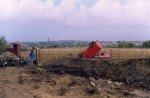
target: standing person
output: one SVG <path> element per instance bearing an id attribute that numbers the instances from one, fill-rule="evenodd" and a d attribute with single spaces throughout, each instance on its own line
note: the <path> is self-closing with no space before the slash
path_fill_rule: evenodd
<path id="1" fill-rule="evenodd" d="M 32 65 L 33 64 L 33 60 L 35 56 L 34 52 L 33 51 L 32 49 L 29 55 L 29 60 L 28 64 L 30 64 L 30 61 Z"/>

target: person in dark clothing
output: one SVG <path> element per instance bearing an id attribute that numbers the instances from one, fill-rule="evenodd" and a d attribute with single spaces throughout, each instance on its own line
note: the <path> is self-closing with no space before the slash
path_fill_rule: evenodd
<path id="1" fill-rule="evenodd" d="M 35 58 L 35 54 L 34 53 L 32 49 L 29 55 L 29 60 L 28 64 L 30 64 L 30 61 L 32 65 L 33 63 L 33 59 Z"/>

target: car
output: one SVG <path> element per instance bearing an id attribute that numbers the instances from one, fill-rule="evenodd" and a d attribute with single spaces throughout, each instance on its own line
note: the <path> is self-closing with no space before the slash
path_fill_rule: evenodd
<path id="1" fill-rule="evenodd" d="M 107 53 L 103 53 L 99 54 L 93 57 L 96 58 L 111 58 L 111 55 Z"/>
<path id="2" fill-rule="evenodd" d="M 82 54 L 78 54 L 78 58 L 109 58 L 112 56 L 110 54 L 106 53 L 102 53 L 98 55 L 95 55 L 102 49 L 102 45 L 98 42 L 100 41 L 94 41 L 96 42 L 92 41 L 94 42 L 89 43 L 89 47 L 83 52 L 80 53 Z"/>

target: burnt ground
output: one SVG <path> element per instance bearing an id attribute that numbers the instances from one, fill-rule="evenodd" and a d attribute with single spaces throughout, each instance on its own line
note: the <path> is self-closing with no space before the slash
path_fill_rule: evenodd
<path id="1" fill-rule="evenodd" d="M 137 98 L 149 98 L 150 96 L 150 59 L 136 59 L 124 60 L 102 59 L 60 59 L 53 62 L 48 63 L 50 64 L 45 64 L 44 66 L 38 67 L 36 65 L 18 66 L 8 67 L 10 66 L 0 68 L 0 98 L 61 98 L 59 97 L 66 98 L 90 98 L 88 97 L 96 98 L 100 97 L 105 98 L 111 97 L 112 98 L 129 98 L 133 97 Z"/>
<path id="2" fill-rule="evenodd" d="M 138 59 L 122 60 L 104 59 L 62 59 L 55 62 L 54 62 L 45 67 L 47 70 L 47 72 L 63 75 L 61 74 L 68 74 L 70 75 L 83 77 L 87 78 L 92 77 L 96 79 L 102 78 L 103 79 L 110 79 L 113 81 L 123 82 L 124 83 L 130 85 L 134 85 L 135 87 L 142 88 L 149 90 L 150 90 L 150 59 Z"/>

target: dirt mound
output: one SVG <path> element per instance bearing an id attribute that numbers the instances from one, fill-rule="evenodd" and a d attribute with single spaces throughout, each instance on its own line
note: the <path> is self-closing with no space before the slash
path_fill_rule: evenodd
<path id="1" fill-rule="evenodd" d="M 129 85 L 133 85 L 137 87 L 144 88 L 150 90 L 150 59 L 140 59 L 122 60 L 116 60 L 98 59 L 63 59 L 53 62 L 47 66 L 45 66 L 45 70 L 48 72 L 62 75 L 64 74 L 68 74 L 76 76 L 84 77 L 89 78 L 89 77 L 93 77 L 96 79 L 102 78 L 105 79 L 110 79 L 114 81 L 124 82 L 125 83 Z"/>
<path id="2" fill-rule="evenodd" d="M 66 73 L 60 75 L 58 74 L 54 74 L 47 72 L 45 68 L 43 67 L 37 67 L 34 65 L 27 65 L 29 66 L 17 67 L 19 66 L 9 67 L 11 66 L 0 68 L 0 98 L 50 98 L 60 98 L 58 97 L 67 98 L 90 98 L 88 97 L 97 98 L 106 98 L 111 97 L 116 98 L 133 97 L 138 98 L 136 97 L 143 98 L 149 98 L 150 94 L 150 91 L 147 91 L 142 89 L 138 89 L 132 86 L 126 84 L 122 82 L 115 82 L 109 79 L 95 79 L 92 77 L 87 78 L 83 77 L 74 76 Z"/>
<path id="3" fill-rule="evenodd" d="M 136 97 L 136 95 L 132 93 L 129 93 L 133 91 L 134 90 L 129 87 L 127 87 L 124 83 L 120 82 L 114 82 L 110 80 L 106 80 L 102 79 L 95 80 L 95 79 L 91 77 L 87 78 L 79 77 L 68 75 L 60 75 L 47 73 L 43 68 L 41 68 L 29 65 L 29 66 L 26 67 L 24 72 L 20 74 L 19 78 L 18 78 L 20 86 L 21 85 L 26 85 L 26 84 L 30 85 L 34 85 L 33 88 L 34 90 L 39 91 L 41 92 L 36 94 L 36 96 L 43 98 L 43 94 L 51 96 L 55 97 L 58 96 L 64 96 L 69 98 L 74 96 L 79 97 L 90 97 L 88 96 L 97 97 L 103 97 L 116 96 L 120 97 L 125 96 Z M 50 98 L 48 96 L 46 97 Z"/>
<path id="4" fill-rule="evenodd" d="M 150 59 L 130 59 L 132 60 L 128 60 L 121 62 L 114 66 L 108 68 L 107 75 L 108 77 L 112 79 L 112 80 L 126 82 L 124 83 L 135 85 L 136 87 L 140 87 L 145 88 L 149 90 L 150 90 L 150 64 L 149 66 L 150 62 Z"/>

